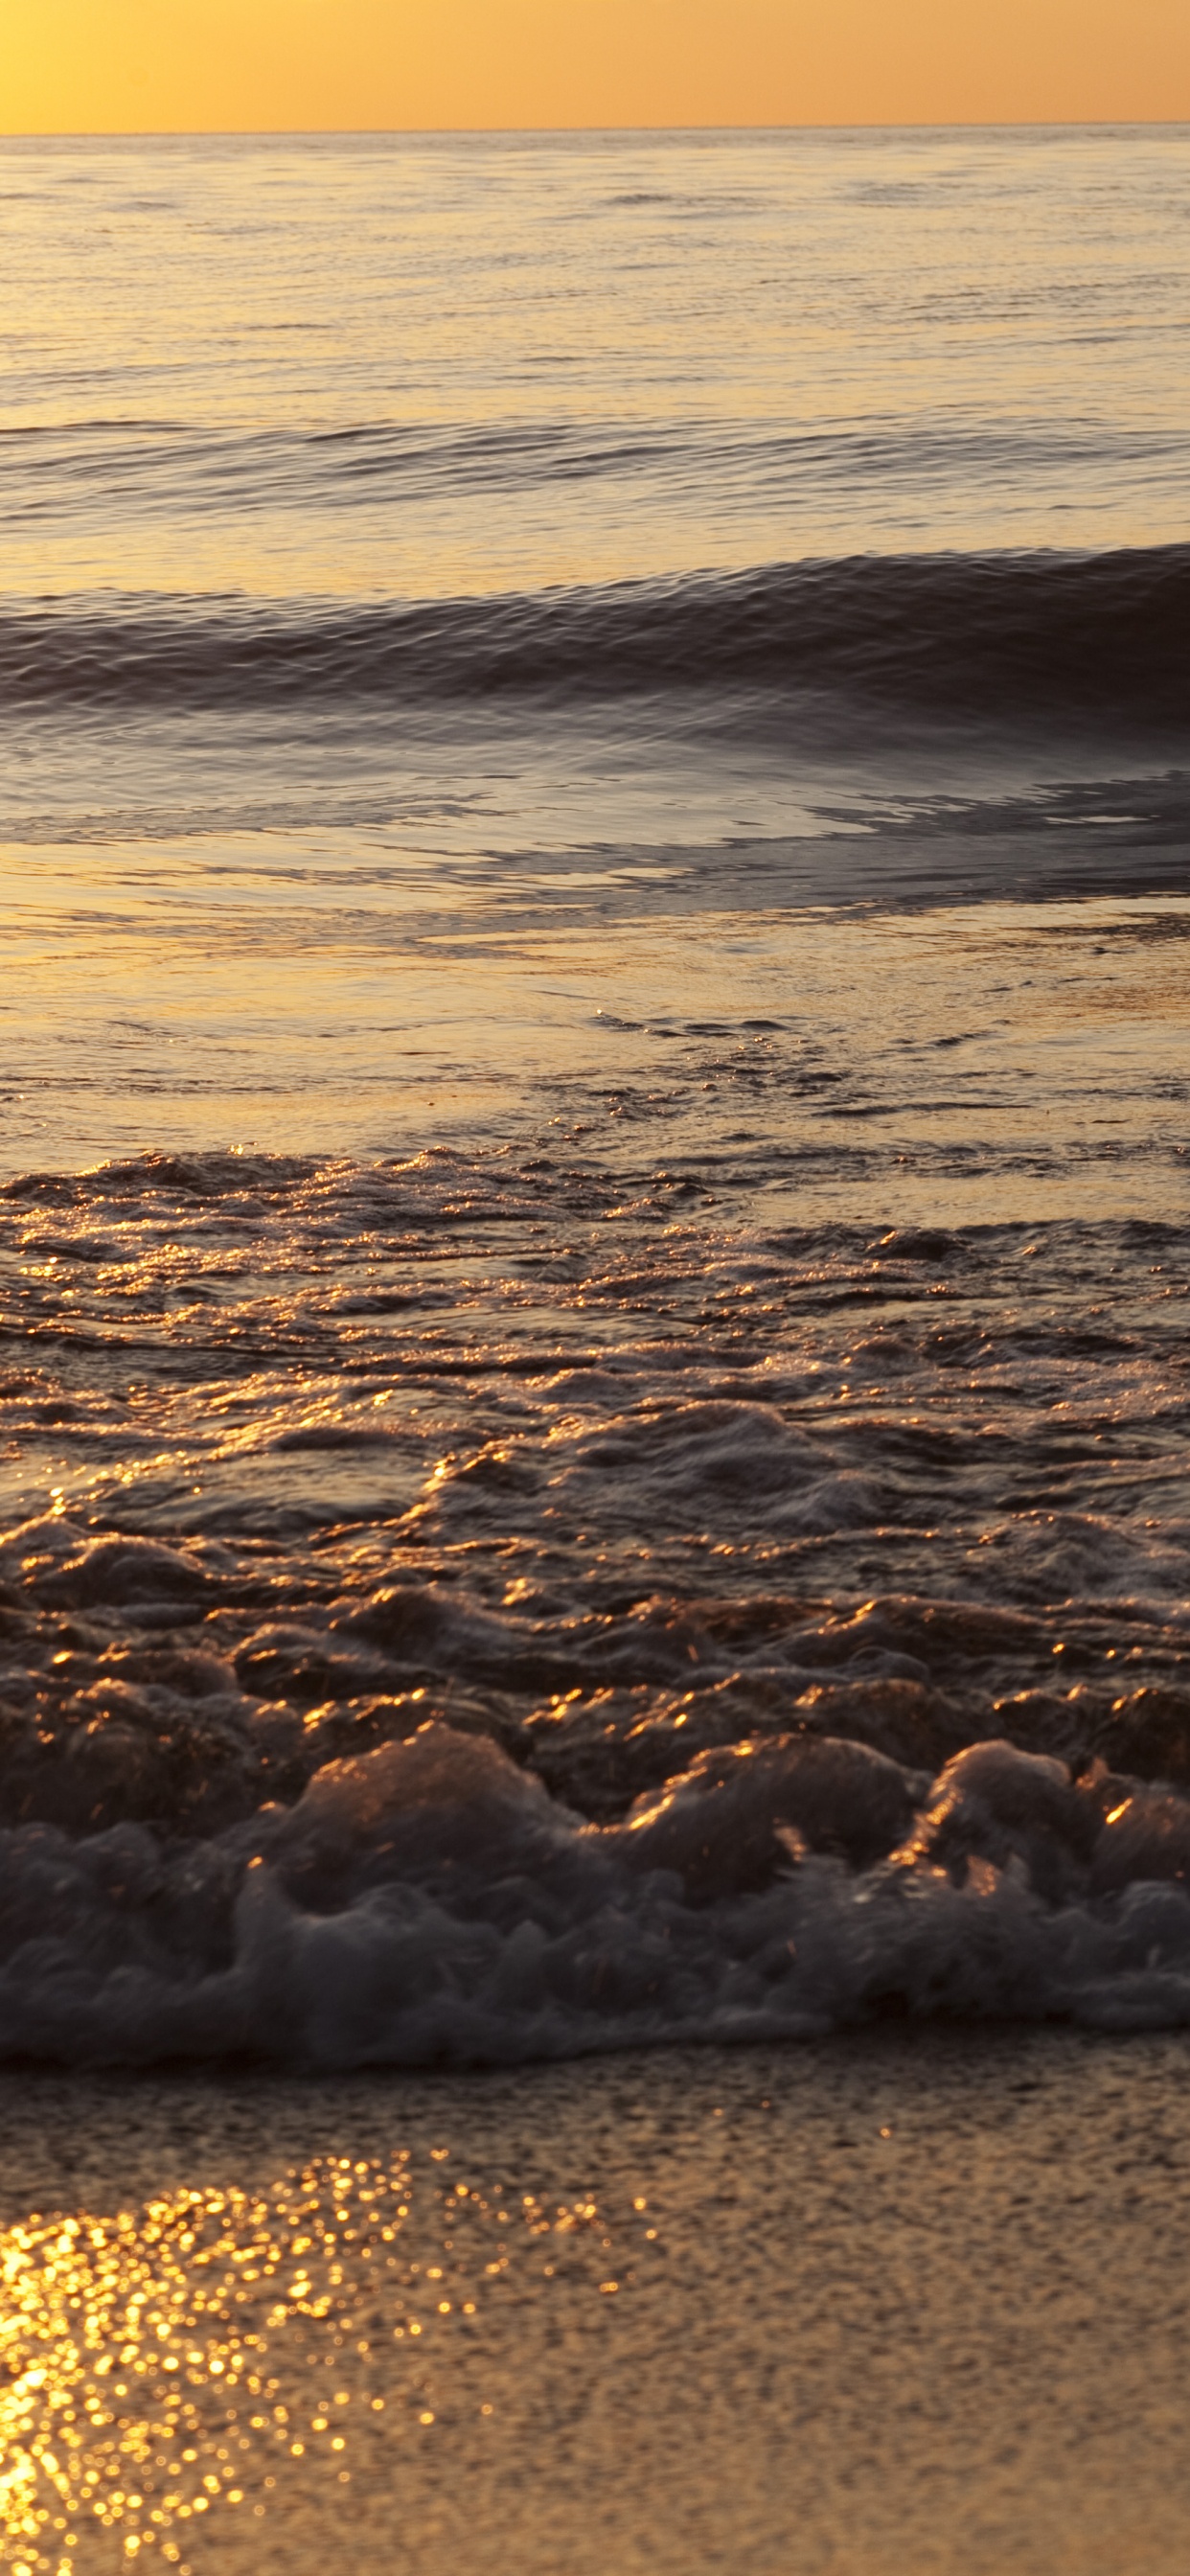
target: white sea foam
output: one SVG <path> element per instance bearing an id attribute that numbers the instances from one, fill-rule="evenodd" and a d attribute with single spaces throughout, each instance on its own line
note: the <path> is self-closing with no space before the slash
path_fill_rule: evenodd
<path id="1" fill-rule="evenodd" d="M 147 2062 L 240 2055 L 320 2066 L 493 2063 L 676 2040 L 811 2035 L 886 2015 L 1064 2017 L 1099 2028 L 1157 2027 L 1190 2021 L 1190 1803 L 1137 1790 L 1105 1820 L 1095 1784 L 1074 1788 L 1060 1765 L 993 1744 L 965 1753 L 924 1799 L 910 1838 L 865 1870 L 809 1848 L 810 1840 L 890 1843 L 922 1784 L 854 1744 L 744 1745 L 689 1774 L 619 1827 L 595 1828 L 558 1804 L 494 1745 L 431 1722 L 409 1741 L 323 1767 L 291 1812 L 266 1809 L 249 1826 L 180 1850 L 136 1825 L 73 1842 L 52 1826 L 12 1828 L 2 1836 L 0 2050 L 44 2060 Z"/>
<path id="2" fill-rule="evenodd" d="M 66 2059 L 252 2054 L 298 2063 L 482 2061 L 671 2039 L 837 2028 L 883 2013 L 1057 2014 L 1120 2023 L 1181 2019 L 1190 1958 L 1190 1692 L 1184 1684 L 1190 1557 L 1180 1477 L 1184 1424 L 1168 1273 L 1182 1237 L 1172 1226 L 759 1231 L 748 1176 L 735 1209 L 675 1213 L 672 1165 L 643 1172 L 621 1200 L 622 1170 L 500 1151 L 367 1167 L 225 1156 L 23 1178 L 0 1202 L 9 1259 L 10 1370 L 0 1401 L 19 1509 L 0 1536 L 0 2050 Z"/>

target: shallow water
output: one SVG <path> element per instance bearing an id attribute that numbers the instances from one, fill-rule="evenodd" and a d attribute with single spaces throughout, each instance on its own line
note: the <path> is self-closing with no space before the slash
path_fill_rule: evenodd
<path id="1" fill-rule="evenodd" d="M 0 459 L 3 893 L 0 1475 L 0 2048 L 64 2063 L 262 2056 L 309 2067 L 509 2061 L 662 2041 L 816 2034 L 883 2016 L 1069 2018 L 1103 2029 L 1190 2018 L 1187 1402 L 1187 441 L 1172 355 L 1185 301 L 1188 135 L 1141 133 L 5 144 L 0 159 L 14 262 Z"/>

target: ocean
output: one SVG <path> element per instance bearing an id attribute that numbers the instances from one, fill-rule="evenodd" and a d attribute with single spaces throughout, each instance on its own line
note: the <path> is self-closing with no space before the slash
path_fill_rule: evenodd
<path id="1" fill-rule="evenodd" d="M 1026 2027 L 1151 2035 L 1164 2070 L 1190 2017 L 1190 129 L 16 140 L 0 144 L 0 2048 L 27 2146 L 41 2102 L 91 2106 L 109 2157 L 88 2225 L 110 2265 L 13 2207 L 15 2409 L 4 2565 L 99 2572 L 155 2547 L 171 2566 L 229 2565 L 227 2443 L 184 2437 L 162 2374 L 266 2399 L 293 2497 L 337 2419 L 297 2444 L 265 2348 L 366 2356 L 363 2242 L 404 2187 L 369 2090 L 382 2069 L 405 2077 L 420 2156 L 439 2103 L 492 2131 L 469 2283 L 517 2175 L 502 2104 L 559 2104 L 574 2171 L 549 2226 L 594 2226 L 593 2143 L 625 2083 L 663 2133 L 706 2067 L 748 2127 L 796 2080 L 799 2041 L 845 2121 L 915 2033 L 930 2070 L 1024 2053 Z M 225 2199 L 152 2198 L 104 2239 L 123 2124 L 215 2123 Z M 269 2233 L 322 2263 L 342 2098 L 368 2223 L 234 2344 L 228 2281 L 270 2282 Z M 245 2082 L 317 2106 L 276 2203 L 228 2177 Z M 693 2561 L 676 2523 L 518 2562 L 575 2570 L 740 2564 L 738 2520 Z M 135 2371 L 163 2301 L 136 2485 L 104 2399 L 117 2302 Z M 964 2563 L 1139 2572 L 991 2516 Z M 877 2576 L 880 2547 L 832 2555 L 839 2497 L 801 2495 L 805 2565 Z M 588 2285 L 600 2317 L 655 2257 L 625 2167 L 611 2288 Z M 399 2565 L 458 2564 L 446 2487 Z M 177 2295 L 166 2260 L 224 2264 L 223 2309 Z M 788 2510 L 759 2524 L 750 2565 L 787 2564 Z"/>

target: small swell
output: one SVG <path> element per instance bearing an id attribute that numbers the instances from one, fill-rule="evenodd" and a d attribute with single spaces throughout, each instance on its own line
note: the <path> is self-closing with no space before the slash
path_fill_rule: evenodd
<path id="1" fill-rule="evenodd" d="M 390 703 L 420 708 L 526 697 L 569 709 L 620 697 L 708 691 L 820 700 L 994 721 L 1062 711 L 1088 722 L 1120 718 L 1146 726 L 1184 722 L 1186 645 L 1190 623 L 1190 546 L 1100 553 L 1011 553 L 810 561 L 747 571 L 428 603 L 278 604 L 249 598 L 75 598 L 10 609 L 0 620 L 0 694 L 8 711 L 267 710 L 293 702 Z"/>

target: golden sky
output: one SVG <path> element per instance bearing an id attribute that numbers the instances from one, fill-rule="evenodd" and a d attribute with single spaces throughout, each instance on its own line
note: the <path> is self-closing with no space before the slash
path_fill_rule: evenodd
<path id="1" fill-rule="evenodd" d="M 0 132 L 761 124 L 1190 118 L 1190 0 L 0 0 Z"/>

